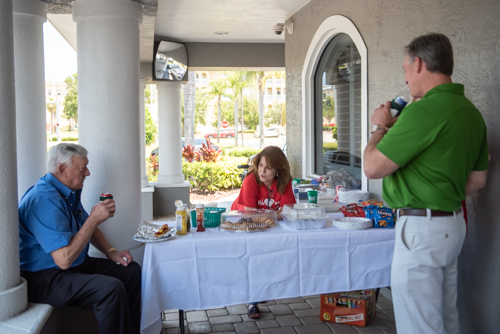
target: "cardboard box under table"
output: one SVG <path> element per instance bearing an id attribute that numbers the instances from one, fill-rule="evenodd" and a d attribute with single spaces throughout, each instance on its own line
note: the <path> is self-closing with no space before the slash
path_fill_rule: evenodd
<path id="1" fill-rule="evenodd" d="M 376 301 L 375 290 L 359 290 L 361 291 L 339 292 L 337 293 L 321 294 L 320 314 L 320 318 L 325 321 L 339 323 L 343 323 L 356 326 L 365 327 L 373 320 L 376 314 Z"/>

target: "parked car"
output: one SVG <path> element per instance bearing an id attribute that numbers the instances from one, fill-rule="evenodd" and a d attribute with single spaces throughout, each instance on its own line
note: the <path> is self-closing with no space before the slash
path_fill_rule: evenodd
<path id="1" fill-rule="evenodd" d="M 361 158 L 357 156 L 351 154 L 347 152 L 336 151 L 328 151 L 323 154 L 323 174 L 327 174 L 330 170 L 340 170 L 342 167 L 355 176 L 356 178 L 361 179 L 361 169 L 362 165 Z"/>
<path id="2" fill-rule="evenodd" d="M 277 137 L 280 135 L 284 134 L 283 128 L 279 127 L 272 127 L 264 130 L 264 137 Z M 260 131 L 256 131 L 255 133 L 254 131 L 254 137 L 260 137 Z"/>
<path id="3" fill-rule="evenodd" d="M 207 144 L 206 139 L 196 138 L 194 140 L 194 146 L 196 150 L 200 150 L 202 146 L 202 143 Z M 151 155 L 158 154 L 159 150 L 158 146 L 157 148 L 152 151 L 151 150 Z M 219 148 L 216 144 L 215 146 L 212 142 L 212 148 L 216 150 L 219 150 Z M 183 136 L 182 141 L 182 148 L 186 147 L 185 146 L 185 139 Z"/>
<path id="4" fill-rule="evenodd" d="M 225 129 L 221 129 L 220 132 L 220 138 L 234 138 L 235 136 L 235 132 L 232 130 Z M 204 135 L 205 138 L 211 138 L 209 139 L 216 138 L 217 138 L 217 132 L 215 131 L 216 132 L 211 132 Z"/>

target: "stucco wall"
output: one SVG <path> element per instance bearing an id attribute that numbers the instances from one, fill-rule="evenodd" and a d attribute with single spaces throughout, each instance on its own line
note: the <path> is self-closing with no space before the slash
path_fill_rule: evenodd
<path id="1" fill-rule="evenodd" d="M 292 169 L 292 175 L 301 175 L 302 165 L 302 73 L 307 52 L 316 31 L 324 20 L 333 15 L 342 15 L 348 18 L 356 25 L 368 49 L 368 109 L 370 114 L 381 103 L 393 97 L 404 85 L 404 74 L 402 70 L 403 48 L 413 37 L 430 32 L 441 32 L 450 37 L 455 50 L 455 68 L 453 80 L 464 84 L 466 94 L 480 110 L 487 124 L 491 162 L 487 188 L 467 198 L 469 214 L 469 233 L 459 260 L 459 303 L 462 333 L 493 333 L 497 331 L 500 305 L 497 301 L 500 297 L 500 268 L 497 264 L 500 256 L 500 229 L 495 208 L 500 197 L 500 172 L 498 162 L 500 103 L 500 0 L 420 0 L 380 0 L 376 1 L 364 0 L 339 1 L 333 0 L 313 0 L 292 17 L 295 25 L 293 35 L 286 35 L 285 58 L 287 78 L 287 132 L 297 134 L 287 137 L 288 156 Z M 369 181 L 369 188 L 377 197 L 381 195 L 381 181 Z"/>

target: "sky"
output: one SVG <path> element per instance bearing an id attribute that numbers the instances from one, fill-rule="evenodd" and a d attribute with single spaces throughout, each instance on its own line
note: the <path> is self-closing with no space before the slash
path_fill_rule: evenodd
<path id="1" fill-rule="evenodd" d="M 64 81 L 69 76 L 77 72 L 77 55 L 75 50 L 70 45 L 53 26 L 48 20 L 43 26 L 44 50 L 45 72 L 45 82 L 60 81 Z"/>

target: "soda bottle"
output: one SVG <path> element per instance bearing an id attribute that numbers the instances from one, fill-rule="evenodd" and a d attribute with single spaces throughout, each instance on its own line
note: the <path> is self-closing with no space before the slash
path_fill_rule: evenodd
<path id="1" fill-rule="evenodd" d="M 398 117 L 403 109 L 407 105 L 411 98 L 410 91 L 409 87 L 408 86 L 398 94 L 391 102 L 390 111 L 392 116 L 394 117 Z"/>
<path id="2" fill-rule="evenodd" d="M 196 212 L 197 228 L 196 232 L 201 232 L 205 231 L 204 220 L 204 204 L 200 203 L 196 204 Z"/>

